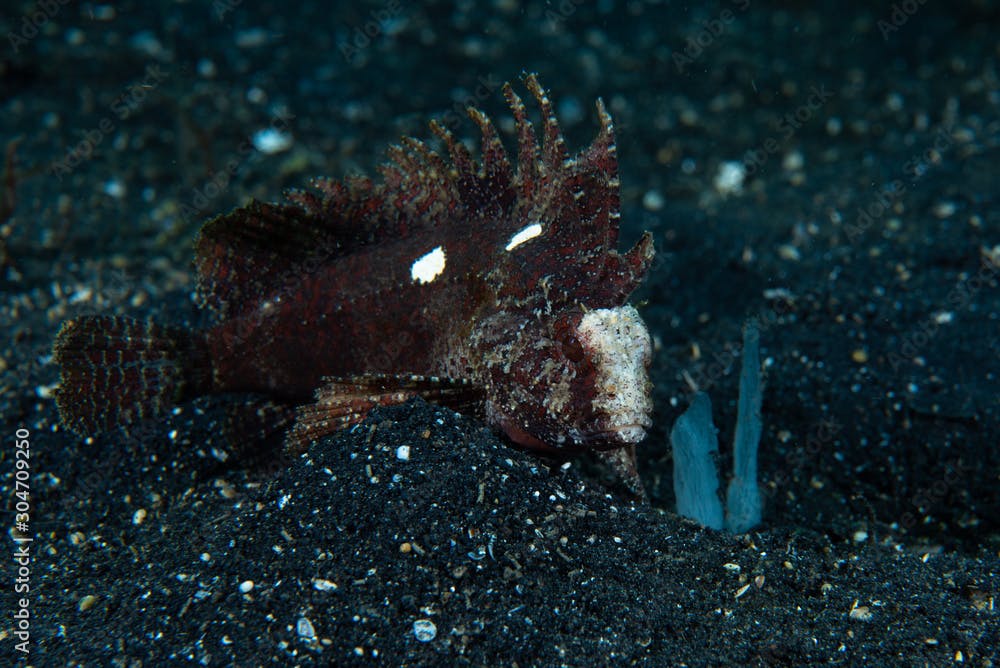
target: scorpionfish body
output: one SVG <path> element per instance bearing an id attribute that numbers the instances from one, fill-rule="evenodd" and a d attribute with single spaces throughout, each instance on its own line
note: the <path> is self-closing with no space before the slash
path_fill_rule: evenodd
<path id="1" fill-rule="evenodd" d="M 650 336 L 637 310 L 626 302 L 643 278 L 654 255 L 649 232 L 627 253 L 618 254 L 619 182 L 612 121 L 600 99 L 596 104 L 601 130 L 587 150 L 569 156 L 550 101 L 534 75 L 525 80 L 542 113 L 541 143 L 519 97 L 508 84 L 502 89 L 515 118 L 519 152 L 513 167 L 491 121 L 476 108 L 468 111 L 483 136 L 479 160 L 442 125 L 430 124 L 445 149 L 439 152 L 411 137 L 392 147 L 378 183 L 362 176 L 339 181 L 317 179 L 310 191 L 292 191 L 283 204 L 254 202 L 206 222 L 195 244 L 199 302 L 214 313 L 215 325 L 198 331 L 112 316 L 86 316 L 64 322 L 53 349 L 63 374 L 56 400 L 64 423 L 78 433 L 93 433 L 157 415 L 175 403 L 208 393 L 257 392 L 295 417 L 284 438 L 289 449 L 297 452 L 321 435 L 358 423 L 374 406 L 399 403 L 416 396 L 478 415 L 522 446 L 549 452 L 594 450 L 638 491 L 633 449 L 650 425 Z"/>

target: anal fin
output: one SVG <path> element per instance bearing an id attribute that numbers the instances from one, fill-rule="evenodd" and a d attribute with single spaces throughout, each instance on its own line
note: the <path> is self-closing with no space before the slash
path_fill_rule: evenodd
<path id="1" fill-rule="evenodd" d="M 475 413 L 479 411 L 483 400 L 483 390 L 466 380 L 408 374 L 369 374 L 349 377 L 325 377 L 324 384 L 315 392 L 315 402 L 298 407 L 295 424 L 285 438 L 285 450 L 291 453 L 303 452 L 312 441 L 361 422 L 375 406 L 398 405 L 418 396 L 429 402 L 445 406 L 458 412 Z"/>

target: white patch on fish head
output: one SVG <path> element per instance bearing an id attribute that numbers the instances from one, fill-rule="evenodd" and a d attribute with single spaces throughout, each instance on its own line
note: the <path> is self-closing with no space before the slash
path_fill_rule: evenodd
<path id="1" fill-rule="evenodd" d="M 648 369 L 651 362 L 652 346 L 648 330 L 634 306 L 626 306 L 588 311 L 581 319 L 576 334 L 595 370 L 593 407 L 594 412 L 606 418 L 606 422 L 600 425 L 603 432 L 622 444 L 634 444 L 645 438 L 645 429 L 651 425 L 652 400 Z"/>

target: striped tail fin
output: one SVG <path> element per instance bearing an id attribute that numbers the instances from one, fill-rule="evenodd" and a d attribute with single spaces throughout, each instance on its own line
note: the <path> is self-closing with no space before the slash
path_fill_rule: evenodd
<path id="1" fill-rule="evenodd" d="M 57 334 L 53 348 L 54 361 L 61 366 L 61 382 L 56 394 L 56 401 L 63 424 L 76 433 L 88 435 L 158 415 L 177 402 L 211 391 L 212 379 L 210 359 L 201 337 L 183 329 L 167 327 L 123 317 L 101 316 L 85 316 L 66 321 Z"/>

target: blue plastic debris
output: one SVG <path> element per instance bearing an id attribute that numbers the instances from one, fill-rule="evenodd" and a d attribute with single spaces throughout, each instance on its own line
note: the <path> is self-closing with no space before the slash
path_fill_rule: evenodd
<path id="1" fill-rule="evenodd" d="M 757 466 L 758 448 L 762 431 L 762 420 L 761 416 L 762 394 L 761 371 L 759 355 L 759 333 L 755 325 L 749 323 L 744 327 L 742 362 L 736 426 L 734 438 L 734 462 L 733 475 L 727 490 L 726 529 L 732 533 L 744 533 L 761 522 L 762 503 L 757 480 Z"/>
<path id="2" fill-rule="evenodd" d="M 706 392 L 696 392 L 689 407 L 677 420 L 671 432 L 674 463 L 674 485 L 678 514 L 694 520 L 707 527 L 718 530 L 723 528 L 732 533 L 743 533 L 760 523 L 762 512 L 762 503 L 757 481 L 757 457 L 762 428 L 761 408 L 762 388 L 759 352 L 759 332 L 754 324 L 748 323 L 744 328 L 744 336 L 737 417 L 734 439 L 734 458 L 733 475 L 727 490 L 725 519 L 719 495 L 719 485 L 716 461 L 718 450 L 717 431 L 711 418 L 711 402 Z"/>
<path id="3" fill-rule="evenodd" d="M 675 422 L 670 437 L 673 449 L 674 471 L 674 486 L 678 514 L 696 521 L 704 526 L 719 530 L 723 529 L 723 508 L 718 495 L 719 485 L 715 459 L 718 453 L 717 436 L 711 417 L 711 401 L 705 392 L 697 392 L 688 408 Z"/>

